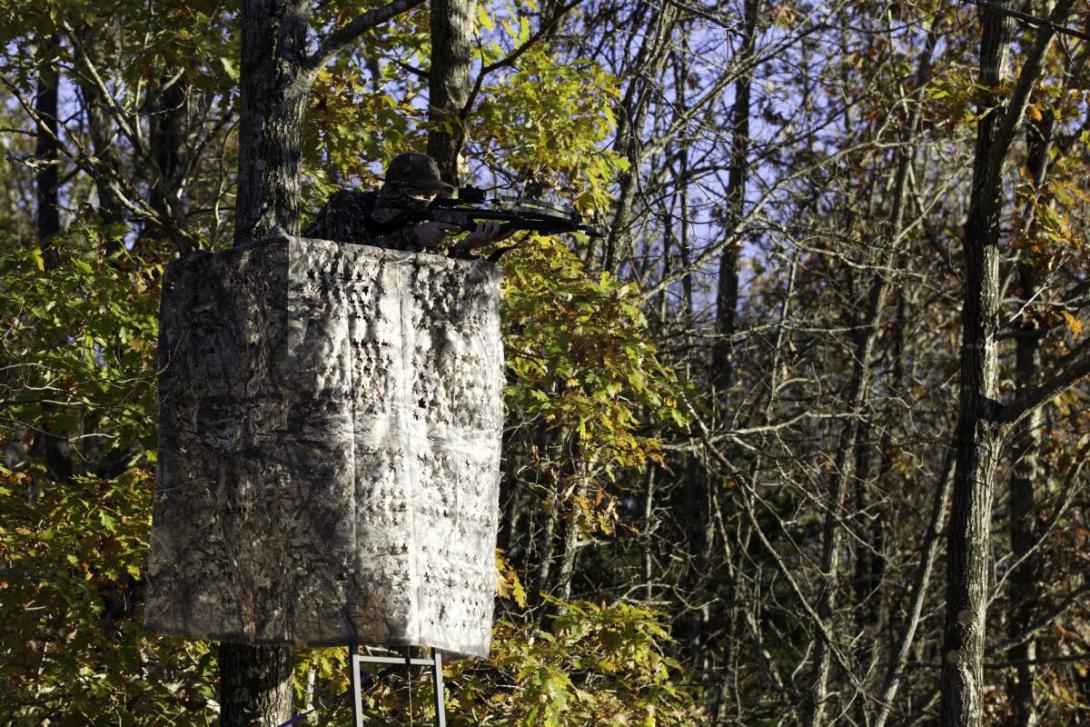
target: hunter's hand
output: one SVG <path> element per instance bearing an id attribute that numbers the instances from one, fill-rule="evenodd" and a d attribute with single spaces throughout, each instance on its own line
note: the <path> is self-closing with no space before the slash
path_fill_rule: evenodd
<path id="1" fill-rule="evenodd" d="M 439 222 L 424 222 L 417 225 L 413 228 L 416 240 L 420 246 L 426 249 L 438 247 L 446 236 L 456 233 L 460 229 L 455 225 L 447 224 Z"/>
<path id="2" fill-rule="evenodd" d="M 475 230 L 459 243 L 460 248 L 471 249 L 492 243 L 501 241 L 510 237 L 514 230 L 510 230 L 504 231 L 504 223 L 498 222 L 483 222 L 478 224 Z"/>

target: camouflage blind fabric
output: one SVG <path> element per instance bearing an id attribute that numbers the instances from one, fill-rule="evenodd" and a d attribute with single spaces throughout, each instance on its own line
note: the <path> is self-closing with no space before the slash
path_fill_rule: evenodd
<path id="1" fill-rule="evenodd" d="M 220 253 L 191 255 L 168 266 L 161 299 L 159 475 L 155 493 L 145 620 L 149 628 L 199 639 L 312 646 L 350 643 L 427 646 L 462 655 L 488 655 L 492 622 L 504 368 L 498 314 L 500 270 L 491 263 L 283 236 Z"/>

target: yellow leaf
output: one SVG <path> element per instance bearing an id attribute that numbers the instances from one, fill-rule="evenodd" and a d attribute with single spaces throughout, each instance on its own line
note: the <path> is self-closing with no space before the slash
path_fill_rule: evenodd
<path id="1" fill-rule="evenodd" d="M 1065 310 L 1060 310 L 1064 318 L 1068 328 L 1073 337 L 1080 337 L 1083 331 L 1083 324 L 1076 316 Z"/>
<path id="2" fill-rule="evenodd" d="M 1027 108 L 1027 115 L 1033 120 L 1039 122 L 1043 120 L 1043 115 L 1041 111 L 1036 104 L 1030 104 Z"/>

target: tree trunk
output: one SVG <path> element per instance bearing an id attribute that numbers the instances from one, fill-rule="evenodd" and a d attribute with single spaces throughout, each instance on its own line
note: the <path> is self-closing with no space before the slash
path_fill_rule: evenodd
<path id="1" fill-rule="evenodd" d="M 56 266 L 56 255 L 51 248 L 51 238 L 61 232 L 59 201 L 60 153 L 58 138 L 58 96 L 59 78 L 57 60 L 61 49 L 59 36 L 53 34 L 39 45 L 37 64 L 38 75 L 35 99 L 35 113 L 40 121 L 36 133 L 36 203 L 37 244 L 42 253 L 46 273 Z M 41 422 L 35 431 L 31 447 L 36 456 L 45 462 L 47 476 L 53 481 L 65 481 L 71 478 L 74 471 L 73 464 L 61 449 L 62 441 L 50 420 L 59 410 L 55 404 L 43 401 Z"/>
<path id="2" fill-rule="evenodd" d="M 649 603 L 654 597 L 653 540 L 655 525 L 653 517 L 654 512 L 655 479 L 656 469 L 648 465 L 644 480 L 643 525 L 643 580 L 644 600 Z"/>
<path id="3" fill-rule="evenodd" d="M 556 595 L 563 600 L 570 600 L 572 581 L 574 576 L 577 556 L 583 545 L 580 536 L 579 514 L 577 501 L 584 499 L 587 492 L 586 476 L 581 473 L 579 485 L 575 489 L 571 505 L 571 517 L 565 523 L 562 549 L 559 568 L 557 574 Z"/>
<path id="4" fill-rule="evenodd" d="M 872 356 L 891 281 L 888 274 L 879 273 L 869 289 L 866 312 L 853 341 L 853 364 L 847 399 L 847 411 L 852 415 L 844 426 L 838 445 L 829 490 L 829 506 L 823 526 L 822 577 L 817 603 L 817 614 L 826 625 L 832 618 L 837 597 L 841 555 L 842 525 L 847 485 L 855 478 L 857 462 L 861 459 L 857 452 L 864 424 L 860 422 L 870 386 Z M 912 145 L 919 119 L 918 104 L 913 104 L 909 110 L 904 139 L 896 168 L 885 254 L 881 263 L 882 270 L 892 270 L 903 245 L 902 231 L 907 195 L 908 179 L 915 154 Z M 831 664 L 830 646 L 820 633 L 816 633 L 813 677 L 804 723 L 815 727 L 823 723 L 828 681 Z M 933 28 L 920 59 L 913 94 L 918 93 L 927 82 L 937 35 Z"/>
<path id="5" fill-rule="evenodd" d="M 979 71 L 983 96 L 980 105 L 970 208 L 963 237 L 965 286 L 962 315 L 959 416 L 955 437 L 956 468 L 948 541 L 947 595 L 941 679 L 941 723 L 946 727 L 969 727 L 983 723 L 983 655 L 988 584 L 988 555 L 994 480 L 1001 428 L 997 422 L 998 368 L 996 345 L 999 303 L 999 249 L 1001 198 L 1000 174 L 992 172 L 994 154 L 1006 152 L 995 148 L 996 134 L 1005 114 L 999 95 L 1001 72 L 1005 65 L 1009 40 L 1009 19 L 1003 14 L 981 9 L 982 35 Z"/>
<path id="6" fill-rule="evenodd" d="M 1032 621 L 1039 598 L 1040 561 L 1031 551 L 1036 542 L 1036 508 L 1035 487 L 1042 477 L 1040 454 L 1042 443 L 1043 411 L 1037 406 L 1020 423 L 1014 437 L 1010 457 L 1010 531 L 1011 557 L 1015 565 L 1010 578 L 1011 601 L 1007 627 L 1014 638 Z M 1020 663 L 1009 680 L 1009 690 L 1013 706 L 1013 724 L 1017 727 L 1034 727 L 1039 721 L 1035 701 L 1032 660 L 1036 658 L 1036 639 L 1031 635 L 1011 649 L 1010 660 Z M 1020 327 L 1016 345 L 1015 384 L 1020 393 L 1036 385 L 1040 366 L 1040 332 L 1030 316 Z M 1055 119 L 1048 110 L 1041 120 L 1029 124 L 1027 131 L 1027 167 L 1037 189 L 1043 184 L 1048 171 L 1049 155 Z M 1019 262 L 1017 272 L 1023 301 L 1035 300 L 1039 291 L 1038 272 L 1032 261 L 1023 257 Z M 1022 231 L 1031 237 L 1037 231 L 1031 207 Z"/>
<path id="7" fill-rule="evenodd" d="M 1011 464 L 1010 497 L 1010 531 L 1011 559 L 1015 564 L 1009 587 L 1011 596 L 1008 629 L 1011 636 L 1016 637 L 1032 620 L 1039 600 L 1040 560 L 1030 551 L 1036 543 L 1036 508 L 1035 485 L 1042 482 L 1040 455 L 1042 441 L 1043 411 L 1037 406 L 1020 423 L 1010 454 Z M 1009 681 L 1010 696 L 1013 703 L 1014 720 L 1011 727 L 1033 727 L 1039 723 L 1035 702 L 1032 660 L 1036 659 L 1036 638 L 1031 634 L 1011 649 L 1009 659 L 1019 663 Z M 1032 335 L 1017 340 L 1015 384 L 1020 391 L 1035 385 L 1039 366 L 1039 339 Z M 1024 268 L 1019 273 L 1023 294 L 1032 297 L 1036 290 L 1035 273 Z"/>
<path id="8" fill-rule="evenodd" d="M 250 645 L 222 642 L 219 649 L 221 727 L 274 727 L 290 718 L 292 698 L 292 648 L 280 645 Z"/>
<path id="9" fill-rule="evenodd" d="M 56 63 L 60 50 L 60 36 L 54 35 L 44 41 L 39 48 L 37 89 L 35 97 L 35 112 L 40 121 L 40 125 L 36 132 L 36 159 L 39 166 L 36 173 L 37 203 L 37 235 L 39 244 L 45 251 L 49 238 L 60 232 L 59 189 L 58 100 L 58 76 Z"/>
<path id="10" fill-rule="evenodd" d="M 1001 75 L 1008 48 L 1009 17 L 995 10 L 981 8 L 982 34 L 979 71 L 981 94 L 970 206 L 964 237 L 965 290 L 962 314 L 959 419 L 955 436 L 956 466 L 948 545 L 947 592 L 941 682 L 941 723 L 946 727 L 975 727 L 983 722 L 983 655 L 988 594 L 987 569 L 995 470 L 1005 429 L 1001 414 L 1011 415 L 999 406 L 996 338 L 999 322 L 999 243 L 1002 200 L 1002 167 L 1015 133 L 1043 67 L 1043 60 L 1056 30 L 1069 14 L 1073 0 L 1060 0 L 1051 12 L 1049 24 L 1039 26 L 1007 105 Z"/>
<path id="11" fill-rule="evenodd" d="M 241 77 L 238 192 L 236 202 L 235 245 L 262 238 L 278 226 L 293 234 L 298 234 L 301 199 L 299 171 L 303 120 L 310 84 L 302 72 L 306 49 L 307 17 L 306 0 L 244 0 L 242 10 Z M 222 727 L 279 724 L 290 717 L 292 694 L 291 674 L 292 648 L 286 645 L 220 644 Z"/>
<path id="12" fill-rule="evenodd" d="M 476 8 L 476 0 L 432 0 L 430 16 L 431 41 L 432 45 L 429 78 L 429 127 L 427 152 L 438 164 L 442 178 L 455 186 L 460 184 L 459 162 L 464 135 L 461 129 L 461 112 L 469 97 L 470 89 L 471 36 L 473 31 Z"/>
<path id="13" fill-rule="evenodd" d="M 304 113 L 311 83 L 302 66 L 306 58 L 307 0 L 245 0 L 242 12 L 242 48 L 239 147 L 239 173 L 235 226 L 235 245 L 262 238 L 278 225 L 291 234 L 298 234 L 301 203 L 299 168 Z"/>
<path id="14" fill-rule="evenodd" d="M 907 608 L 904 630 L 889 663 L 879 697 L 877 713 L 873 722 L 874 727 L 884 727 L 892 712 L 893 703 L 905 675 L 905 668 L 914 645 L 916 634 L 922 622 L 931 576 L 937 559 L 938 545 L 950 498 L 950 485 L 951 454 L 947 452 L 932 502 L 932 506 L 924 541 L 919 550 L 920 558 L 916 576 L 911 587 L 912 599 Z"/>
<path id="15" fill-rule="evenodd" d="M 738 262 L 742 239 L 738 228 L 744 216 L 749 147 L 750 103 L 753 72 L 749 69 L 741 74 L 735 85 L 735 98 L 732 110 L 732 137 L 729 161 L 729 173 L 726 194 L 726 214 L 724 227 L 729 234 L 737 234 L 737 240 L 725 247 L 720 259 L 716 308 L 716 331 L 718 337 L 713 348 L 712 359 L 713 383 L 720 392 L 728 390 L 733 380 L 733 352 L 732 337 L 735 331 L 738 297 Z M 760 0 L 746 0 L 742 43 L 736 63 L 748 64 L 753 54 L 756 37 L 756 28 Z"/>
<path id="16" fill-rule="evenodd" d="M 618 176 L 619 189 L 613 219 L 605 241 L 603 264 L 604 270 L 612 270 L 622 255 L 621 249 L 627 246 L 635 191 L 641 157 L 641 136 L 655 82 L 668 55 L 670 38 L 678 15 L 677 9 L 670 5 L 663 5 L 654 15 L 645 34 L 630 74 L 631 80 L 617 109 L 617 132 L 613 150 L 624 155 L 630 166 Z"/>
<path id="17" fill-rule="evenodd" d="M 547 593 L 549 589 L 555 550 L 555 537 L 556 527 L 559 520 L 559 498 L 554 494 L 550 494 L 547 500 L 548 506 L 545 512 L 544 521 L 539 538 L 541 549 L 535 579 L 536 586 L 535 590 L 540 593 Z"/>
<path id="18" fill-rule="evenodd" d="M 165 73 L 160 80 L 160 87 L 148 107 L 149 148 L 154 164 L 154 175 L 151 188 L 151 203 L 163 221 L 169 224 L 166 228 L 152 231 L 153 236 L 160 237 L 174 229 L 185 227 L 187 215 L 185 192 L 186 154 L 185 145 L 188 126 L 188 105 L 189 84 L 184 75 L 174 78 Z"/>
<path id="19" fill-rule="evenodd" d="M 95 175 L 95 188 L 98 199 L 98 216 L 103 223 L 109 225 L 123 221 L 125 216 L 123 205 L 104 175 L 109 174 L 121 174 L 114 142 L 113 125 L 107 104 L 98 86 L 85 75 L 80 75 L 77 80 L 84 104 L 88 130 L 94 155 L 99 160 L 98 171 Z M 107 27 L 111 32 L 102 33 L 102 28 L 82 27 L 80 34 L 80 43 L 90 62 L 96 68 L 106 67 L 105 59 L 114 49 L 107 47 L 110 38 L 116 37 L 116 27 Z M 109 244 L 117 248 L 121 243 L 110 240 Z"/>

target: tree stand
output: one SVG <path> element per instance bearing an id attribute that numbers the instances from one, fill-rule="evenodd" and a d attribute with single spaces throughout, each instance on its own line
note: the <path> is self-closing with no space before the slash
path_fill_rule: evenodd
<path id="1" fill-rule="evenodd" d="M 353 721 L 353 727 L 364 727 L 362 708 L 361 663 L 397 665 L 404 664 L 409 675 L 409 686 L 411 690 L 411 672 L 413 666 L 432 666 L 433 676 L 435 717 L 434 723 L 435 727 L 446 727 L 444 694 L 441 650 L 430 648 L 431 659 L 411 658 L 411 647 L 405 647 L 405 657 L 360 655 L 356 643 L 349 643 L 350 675 Z"/>
<path id="2" fill-rule="evenodd" d="M 159 467 L 153 511 L 145 621 L 150 628 L 195 639 L 300 647 L 360 645 L 417 646 L 480 658 L 489 654 L 496 577 L 495 564 L 505 372 L 499 322 L 500 269 L 486 261 L 463 260 L 280 235 L 218 253 L 196 253 L 171 263 L 164 274 L 159 345 Z M 432 660 L 397 659 L 408 666 L 432 666 L 439 685 L 442 658 L 434 650 Z M 377 658 L 355 656 L 351 665 L 358 676 L 359 663 Z"/>

